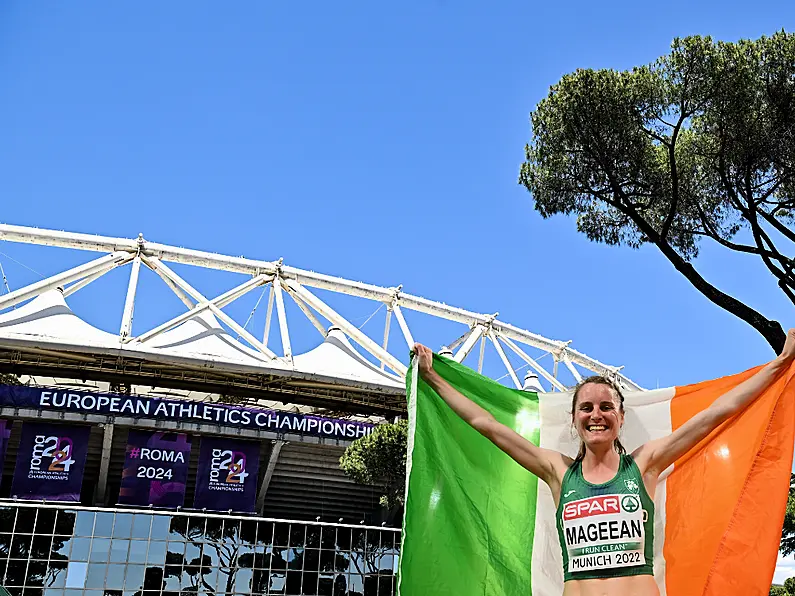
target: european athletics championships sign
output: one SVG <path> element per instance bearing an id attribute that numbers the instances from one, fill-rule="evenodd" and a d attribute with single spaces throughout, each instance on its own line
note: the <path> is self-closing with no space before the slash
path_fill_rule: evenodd
<path id="1" fill-rule="evenodd" d="M 83 414 L 111 415 L 216 425 L 284 433 L 302 434 L 340 440 L 353 440 L 371 433 L 375 425 L 368 423 L 320 417 L 280 411 L 214 403 L 100 393 L 14 385 L 0 385 L 0 407 L 26 408 L 30 409 L 73 412 Z"/>

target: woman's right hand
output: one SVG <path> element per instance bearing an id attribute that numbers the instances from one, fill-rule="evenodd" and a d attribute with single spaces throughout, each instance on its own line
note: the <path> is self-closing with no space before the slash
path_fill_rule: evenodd
<path id="1" fill-rule="evenodd" d="M 788 363 L 792 362 L 795 358 L 795 329 L 789 329 L 785 343 L 780 358 Z"/>
<path id="2" fill-rule="evenodd" d="M 433 353 L 431 349 L 417 342 L 414 346 L 414 351 L 418 359 L 418 368 L 421 377 L 425 379 L 429 374 L 433 373 Z"/>
<path id="3" fill-rule="evenodd" d="M 529 441 L 508 427 L 496 421 L 492 415 L 460 392 L 433 370 L 433 350 L 417 342 L 414 346 L 420 376 L 459 417 L 525 468 L 549 484 L 554 494 L 560 490 L 560 482 L 568 467 L 561 454 L 553 451 L 540 448 Z"/>

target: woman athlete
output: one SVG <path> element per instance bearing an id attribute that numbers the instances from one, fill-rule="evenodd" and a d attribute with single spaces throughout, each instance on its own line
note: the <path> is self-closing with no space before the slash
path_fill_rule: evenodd
<path id="1" fill-rule="evenodd" d="M 724 422 L 747 407 L 789 367 L 795 357 L 795 329 L 790 329 L 781 354 L 753 376 L 725 394 L 670 435 L 646 443 L 627 455 L 618 438 L 624 419 L 623 397 L 615 384 L 603 377 L 592 377 L 581 382 L 575 390 L 572 405 L 572 423 L 581 440 L 580 452 L 575 459 L 555 451 L 538 447 L 495 419 L 491 414 L 462 395 L 432 369 L 432 350 L 420 344 L 415 345 L 420 375 L 461 418 L 530 472 L 542 479 L 550 487 L 557 510 L 556 518 L 564 561 L 564 596 L 660 596 L 653 575 L 653 529 L 655 488 L 661 473 Z M 612 521 L 587 526 L 587 515 L 594 509 L 614 515 L 598 517 Z M 611 552 L 618 541 L 621 553 Z M 599 549 L 600 538 L 608 548 Z M 584 555 L 583 553 L 604 552 L 600 555 Z M 583 550 L 583 544 L 597 545 Z"/>

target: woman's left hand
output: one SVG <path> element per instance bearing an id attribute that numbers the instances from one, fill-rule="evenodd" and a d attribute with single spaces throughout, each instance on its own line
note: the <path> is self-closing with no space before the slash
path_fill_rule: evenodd
<path id="1" fill-rule="evenodd" d="M 415 343 L 414 350 L 418 358 L 418 366 L 421 377 L 427 379 L 428 375 L 433 374 L 433 353 L 431 349 L 419 343 Z"/>

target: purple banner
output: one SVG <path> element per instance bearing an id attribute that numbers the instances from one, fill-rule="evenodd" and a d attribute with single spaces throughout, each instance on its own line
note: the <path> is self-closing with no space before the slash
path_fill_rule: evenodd
<path id="1" fill-rule="evenodd" d="M 89 393 L 84 391 L 52 389 L 39 387 L 4 385 L 0 384 L 0 407 L 25 408 L 74 412 L 85 415 L 94 414 L 134 418 L 144 418 L 269 431 L 279 434 L 299 434 L 351 441 L 371 433 L 374 428 L 373 424 L 359 421 L 321 417 L 290 412 L 222 404 L 100 393 Z"/>
<path id="2" fill-rule="evenodd" d="M 144 506 L 149 505 L 160 507 L 179 507 L 183 505 L 191 447 L 191 439 L 187 434 L 130 430 L 127 445 L 118 502 L 119 504 Z"/>
<path id="3" fill-rule="evenodd" d="M 2 470 L 11 432 L 12 421 L 8 421 L 0 418 L 0 470 Z M 2 478 L 2 474 L 0 474 L 0 481 Z"/>
<path id="4" fill-rule="evenodd" d="M 221 511 L 253 512 L 255 508 L 260 444 L 232 439 L 209 437 L 202 437 L 194 504 L 194 508 Z"/>
<path id="5" fill-rule="evenodd" d="M 87 452 L 90 428 L 86 426 L 71 426 L 45 423 L 23 422 L 18 456 L 13 479 L 11 497 L 32 500 L 71 501 L 78 502 L 80 498 L 84 465 Z"/>

